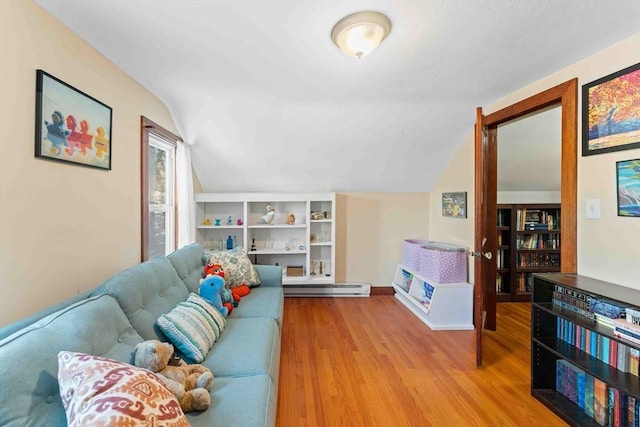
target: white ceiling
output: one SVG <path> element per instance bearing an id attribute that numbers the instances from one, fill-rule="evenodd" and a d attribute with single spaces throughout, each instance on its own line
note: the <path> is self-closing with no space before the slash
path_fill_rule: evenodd
<path id="1" fill-rule="evenodd" d="M 205 191 L 429 191 L 473 127 L 476 106 L 487 106 L 507 94 L 640 31 L 640 1 L 568 0 L 527 1 L 291 0 L 131 0 L 127 1 L 35 0 L 42 6 L 167 104 L 181 135 L 192 147 L 193 165 Z M 331 27 L 344 16 L 360 9 L 384 12 L 392 21 L 392 32 L 376 51 L 360 60 L 345 56 L 330 40 Z"/>

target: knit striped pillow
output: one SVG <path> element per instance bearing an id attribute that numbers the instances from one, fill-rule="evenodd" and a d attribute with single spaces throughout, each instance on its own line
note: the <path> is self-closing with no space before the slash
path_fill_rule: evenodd
<path id="1" fill-rule="evenodd" d="M 168 313 L 161 315 L 155 323 L 166 336 L 178 349 L 184 356 L 197 363 L 202 362 L 213 345 L 219 337 L 226 324 L 225 320 L 220 313 L 216 314 L 217 310 L 209 305 L 206 301 L 197 295 L 192 293 L 186 301 L 180 303 Z"/>

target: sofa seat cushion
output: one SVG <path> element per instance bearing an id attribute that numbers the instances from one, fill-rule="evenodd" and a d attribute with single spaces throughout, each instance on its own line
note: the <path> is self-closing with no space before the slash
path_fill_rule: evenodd
<path id="1" fill-rule="evenodd" d="M 3 391 L 0 395 L 0 425 L 16 427 L 28 426 L 67 426 L 65 413 L 60 396 L 57 378 L 58 370 L 57 354 L 61 351 L 71 351 L 99 355 L 127 363 L 131 362 L 133 347 L 144 340 L 134 329 L 120 309 L 116 300 L 106 295 L 99 295 L 80 301 L 46 317 L 0 341 L 0 374 Z"/>
<path id="2" fill-rule="evenodd" d="M 61 398 L 66 411 L 68 427 L 101 426 L 163 425 L 175 427 L 190 427 L 176 397 L 155 374 L 150 371 L 104 357 L 75 352 L 62 351 L 58 355 L 59 370 L 58 376 Z"/>
<path id="3" fill-rule="evenodd" d="M 184 301 L 190 293 L 166 257 L 158 257 L 130 268 L 113 276 L 99 287 L 96 293 L 103 293 L 113 296 L 117 301 L 136 331 L 146 340 L 155 339 L 162 341 L 168 340 L 155 325 L 156 321 L 160 315 L 170 312 L 179 303 Z"/>
<path id="4" fill-rule="evenodd" d="M 280 332 L 275 320 L 270 318 L 245 318 L 233 319 L 229 316 L 225 330 L 220 339 L 213 347 L 203 364 L 212 370 L 216 378 L 228 376 L 228 377 L 245 376 L 267 374 L 277 383 L 280 353 Z"/>
<path id="5" fill-rule="evenodd" d="M 239 318 L 268 317 L 276 320 L 281 329 L 284 303 L 284 293 L 282 287 L 259 287 L 251 289 L 251 293 L 247 295 L 240 300 L 239 305 L 231 312 L 228 319 Z"/>
<path id="6" fill-rule="evenodd" d="M 188 413 L 187 417 L 192 427 L 209 427 L 213 425 L 235 427 L 274 427 L 276 418 L 277 396 L 277 389 L 268 375 L 258 375 L 242 377 L 215 377 L 211 394 L 211 405 L 207 411 Z"/>
<path id="7" fill-rule="evenodd" d="M 205 262 L 208 259 L 202 246 L 197 243 L 184 246 L 166 257 L 170 262 L 180 278 L 184 283 L 190 292 L 198 293 L 201 279 L 203 275 Z"/>

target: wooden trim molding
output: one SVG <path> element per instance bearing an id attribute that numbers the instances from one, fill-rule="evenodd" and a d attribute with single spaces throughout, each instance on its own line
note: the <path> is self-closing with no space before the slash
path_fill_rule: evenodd
<path id="1" fill-rule="evenodd" d="M 370 296 L 380 296 L 385 295 L 383 296 L 394 295 L 395 291 L 393 287 L 389 286 L 371 286 L 370 289 Z"/>
<path id="2" fill-rule="evenodd" d="M 563 213 L 561 217 L 561 272 L 577 272 L 577 126 L 577 77 L 542 92 L 490 114 L 484 117 L 486 124 L 490 129 L 515 118 L 554 104 L 561 104 L 562 108 L 561 189 L 561 204 Z"/>

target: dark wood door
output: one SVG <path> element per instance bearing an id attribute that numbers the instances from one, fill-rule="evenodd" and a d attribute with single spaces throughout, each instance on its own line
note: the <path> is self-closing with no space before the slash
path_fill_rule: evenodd
<path id="1" fill-rule="evenodd" d="M 477 115 L 475 133 L 475 209 L 474 258 L 474 324 L 476 332 L 476 361 L 478 367 L 482 366 L 482 335 L 484 328 L 496 330 L 495 260 L 488 260 L 482 252 L 495 254 L 497 225 L 496 209 L 497 187 L 497 126 L 503 123 L 557 103 L 562 105 L 562 141 L 561 206 L 563 213 L 561 217 L 561 272 L 576 272 L 577 262 L 577 93 L 577 80 L 575 78 L 485 116 L 481 108 L 477 108 Z"/>
<path id="2" fill-rule="evenodd" d="M 491 157 L 490 136 L 481 107 L 478 106 L 475 129 L 475 167 L 476 171 L 475 188 L 475 229 L 473 258 L 474 270 L 474 323 L 476 335 L 476 363 L 478 367 L 482 367 L 482 341 L 485 324 L 493 316 L 492 322 L 495 330 L 495 281 L 491 281 L 488 275 L 492 268 L 495 280 L 495 261 L 493 257 L 496 242 L 495 235 L 496 222 L 495 201 L 495 173 L 491 176 L 491 168 L 489 160 Z M 492 199 L 491 192 L 493 178 L 493 213 L 490 209 Z"/>

